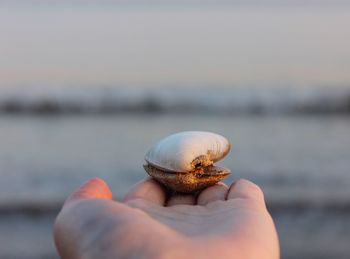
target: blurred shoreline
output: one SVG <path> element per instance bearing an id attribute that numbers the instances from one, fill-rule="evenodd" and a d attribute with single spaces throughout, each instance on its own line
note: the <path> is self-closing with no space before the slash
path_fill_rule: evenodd
<path id="1" fill-rule="evenodd" d="M 350 114 L 350 89 L 334 91 L 328 90 L 307 91 L 233 91 L 220 91 L 193 89 L 185 89 L 169 91 L 159 90 L 150 91 L 120 91 L 116 90 L 108 91 L 90 91 L 61 94 L 47 92 L 43 94 L 7 94 L 0 96 L 0 114 L 23 115 L 49 115 L 72 114 L 97 114 L 102 115 L 106 114 L 133 113 L 140 113 L 199 114 L 232 115 L 242 114 L 247 115 L 296 115 L 308 114 L 315 115 L 319 114 L 324 115 Z"/>

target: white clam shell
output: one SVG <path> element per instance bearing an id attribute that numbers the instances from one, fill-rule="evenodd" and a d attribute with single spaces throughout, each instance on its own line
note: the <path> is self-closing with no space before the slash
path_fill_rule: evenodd
<path id="1" fill-rule="evenodd" d="M 197 158 L 201 156 L 205 156 L 213 162 L 215 162 L 223 158 L 230 150 L 230 142 L 224 137 L 215 133 L 199 131 L 186 131 L 184 132 L 180 132 L 169 136 L 163 139 L 150 149 L 147 153 L 145 157 L 146 162 L 156 167 L 170 171 L 179 172 L 191 172 L 195 167 L 192 162 Z"/>

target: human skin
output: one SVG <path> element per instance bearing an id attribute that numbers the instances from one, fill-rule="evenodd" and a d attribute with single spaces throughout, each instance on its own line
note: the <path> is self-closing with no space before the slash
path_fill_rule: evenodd
<path id="1" fill-rule="evenodd" d="M 153 180 L 145 179 L 132 187 L 121 202 L 112 200 L 112 194 L 106 183 L 100 179 L 94 177 L 73 193 L 66 201 L 54 224 L 54 238 L 57 249 L 62 259 L 133 258 L 164 258 L 168 259 L 177 258 L 204 258 L 261 259 L 279 259 L 279 248 L 278 239 L 273 221 L 265 206 L 263 193 L 258 186 L 248 180 L 240 180 L 227 187 L 224 183 L 219 183 L 202 191 L 197 197 L 190 195 L 173 195 L 169 197 L 161 186 Z"/>

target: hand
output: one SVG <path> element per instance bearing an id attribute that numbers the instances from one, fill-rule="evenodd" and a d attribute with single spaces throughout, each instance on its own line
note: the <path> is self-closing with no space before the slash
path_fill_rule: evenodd
<path id="1" fill-rule="evenodd" d="M 64 259 L 83 259 L 142 258 L 222 258 L 245 259 L 279 259 L 278 239 L 273 222 L 266 208 L 262 191 L 258 186 L 246 180 L 240 180 L 228 187 L 223 183 L 207 188 L 198 195 L 197 199 L 190 195 L 179 195 L 168 197 L 160 185 L 153 180 L 148 179 L 136 184 L 125 197 L 123 203 L 112 200 L 112 194 L 105 182 L 95 177 L 86 183 L 68 198 L 57 218 L 54 227 L 54 238 L 60 256 Z"/>

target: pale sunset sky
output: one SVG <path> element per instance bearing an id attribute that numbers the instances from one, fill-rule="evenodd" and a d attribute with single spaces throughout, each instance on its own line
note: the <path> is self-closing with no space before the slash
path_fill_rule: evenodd
<path id="1" fill-rule="evenodd" d="M 154 87 L 167 85 L 192 86 L 219 85 L 224 87 L 253 86 L 303 87 L 307 86 L 324 87 L 350 87 L 350 6 L 266 6 L 216 5 L 203 6 L 193 5 L 85 5 L 81 4 L 49 5 L 4 5 L 0 8 L 0 89 L 24 89 L 35 86 L 45 87 L 62 86 L 96 87 L 100 85 L 114 86 L 125 85 L 141 87 Z"/>

